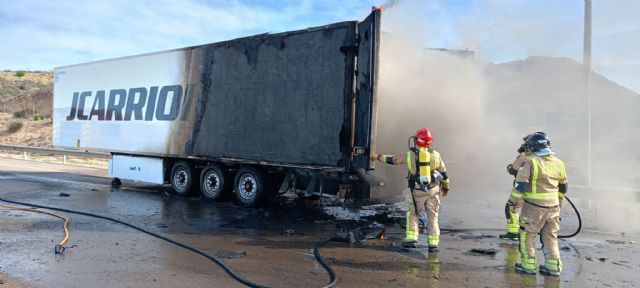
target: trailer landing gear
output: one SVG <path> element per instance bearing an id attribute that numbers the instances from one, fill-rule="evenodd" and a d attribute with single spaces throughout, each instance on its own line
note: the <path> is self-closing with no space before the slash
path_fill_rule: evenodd
<path id="1" fill-rule="evenodd" d="M 111 186 L 114 188 L 119 188 L 122 184 L 122 183 L 120 179 L 116 177 L 117 178 L 113 178 L 111 182 Z"/>

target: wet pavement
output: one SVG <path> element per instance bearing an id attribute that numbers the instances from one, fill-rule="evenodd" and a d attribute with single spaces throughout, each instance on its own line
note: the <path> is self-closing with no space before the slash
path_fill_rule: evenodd
<path id="1" fill-rule="evenodd" d="M 406 250 L 399 247 L 404 231 L 394 218 L 382 217 L 372 209 L 329 208 L 336 213 L 327 214 L 325 209 L 292 198 L 273 207 L 255 209 L 239 207 L 230 202 L 220 203 L 167 195 L 164 187 L 149 186 L 125 182 L 122 189 L 112 189 L 108 178 L 99 177 L 107 171 L 0 158 L 0 197 L 9 199 L 90 212 L 123 220 L 198 248 L 212 255 L 217 255 L 239 274 L 253 282 L 274 287 L 322 287 L 329 282 L 328 274 L 314 259 L 312 249 L 321 240 L 335 235 L 338 228 L 370 224 L 375 220 L 387 227 L 384 239 L 368 239 L 363 244 L 331 242 L 320 251 L 338 274 L 338 287 L 640 287 L 640 261 L 633 256 L 640 255 L 639 240 L 633 229 L 625 234 L 592 232 L 598 227 L 586 199 L 577 198 L 578 206 L 584 206 L 587 231 L 574 238 L 560 241 L 564 270 L 560 278 L 516 275 L 512 267 L 519 257 L 516 244 L 495 238 L 505 225 L 501 210 L 487 203 L 480 204 L 454 195 L 443 201 L 441 224 L 443 228 L 472 228 L 480 230 L 456 231 L 443 231 L 440 253 L 428 253 L 426 249 Z M 70 218 L 71 239 L 65 254 L 55 255 L 52 248 L 62 238 L 62 222 L 44 215 L 0 209 L 0 287 L 47 287 L 243 287 L 215 264 L 198 255 L 118 224 L 84 216 L 61 213 Z M 575 219 L 564 208 L 563 216 L 564 234 L 575 228 Z M 469 252 L 473 249 L 495 249 L 495 256 Z M 60 192 L 67 193 L 70 197 L 60 197 Z"/>

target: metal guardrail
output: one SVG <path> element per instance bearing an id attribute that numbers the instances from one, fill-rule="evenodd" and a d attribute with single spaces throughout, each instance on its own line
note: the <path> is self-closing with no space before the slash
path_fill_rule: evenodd
<path id="1" fill-rule="evenodd" d="M 66 165 L 67 161 L 67 156 L 91 158 L 110 159 L 112 154 L 105 152 L 94 151 L 84 150 L 77 150 L 54 148 L 38 147 L 34 147 L 15 145 L 8 145 L 0 144 L 0 151 L 8 151 L 23 152 L 24 158 L 27 159 L 27 153 L 37 153 L 59 155 L 63 155 L 63 161 Z"/>

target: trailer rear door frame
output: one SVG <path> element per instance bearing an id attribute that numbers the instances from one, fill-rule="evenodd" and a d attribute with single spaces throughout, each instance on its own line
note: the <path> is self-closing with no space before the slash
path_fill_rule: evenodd
<path id="1" fill-rule="evenodd" d="M 370 155 L 376 152 L 377 104 L 377 99 L 378 89 L 377 85 L 378 75 L 378 67 L 380 36 L 380 27 L 381 11 L 375 8 L 374 11 L 364 20 L 358 24 L 358 56 L 355 97 L 354 102 L 354 110 L 353 133 L 352 137 L 353 143 L 353 167 L 369 170 L 373 169 L 374 167 L 370 160 Z"/>

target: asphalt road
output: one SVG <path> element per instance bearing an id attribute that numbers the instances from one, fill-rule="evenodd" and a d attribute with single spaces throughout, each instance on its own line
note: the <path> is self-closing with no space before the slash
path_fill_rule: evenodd
<path id="1" fill-rule="evenodd" d="M 124 220 L 222 257 L 239 274 L 254 282 L 273 287 L 322 287 L 328 283 L 328 276 L 312 255 L 312 247 L 325 237 L 333 236 L 338 228 L 369 222 L 340 221 L 328 216 L 320 208 L 290 199 L 274 207 L 256 209 L 242 208 L 230 203 L 208 202 L 196 197 L 186 198 L 168 195 L 162 187 L 125 182 L 121 189 L 112 189 L 105 170 L 0 158 L 0 197 L 9 199 L 90 212 Z M 338 287 L 635 287 L 640 285 L 640 261 L 633 255 L 639 255 L 638 237 L 630 234 L 585 232 L 574 238 L 561 242 L 564 271 L 560 278 L 514 274 L 512 266 L 518 258 L 517 245 L 495 238 L 502 231 L 484 230 L 442 234 L 440 253 L 428 253 L 423 249 L 406 251 L 397 247 L 403 236 L 402 228 L 392 222 L 385 222 L 387 232 L 384 239 L 368 240 L 363 244 L 331 243 L 321 250 L 338 274 Z M 67 251 L 61 255 L 54 255 L 53 247 L 62 237 L 62 221 L 44 215 L 0 209 L 0 287 L 244 287 L 227 275 L 220 267 L 197 255 L 120 225 L 84 216 L 69 215 L 71 236 Z M 502 228 L 504 224 L 498 209 L 452 197 L 442 204 L 442 227 L 469 227 Z M 482 255 L 468 252 L 472 248 L 496 249 L 496 255 Z M 481 216 L 480 224 L 472 224 L 477 215 Z"/>

